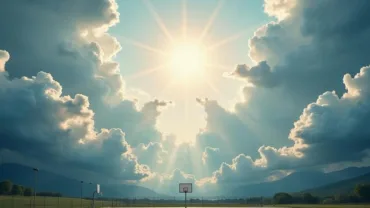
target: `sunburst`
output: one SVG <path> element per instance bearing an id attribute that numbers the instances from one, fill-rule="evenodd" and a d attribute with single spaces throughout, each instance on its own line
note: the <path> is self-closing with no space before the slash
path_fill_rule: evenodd
<path id="1" fill-rule="evenodd" d="M 219 53 L 221 48 L 243 36 L 247 31 L 240 31 L 222 39 L 214 42 L 209 41 L 208 35 L 225 3 L 225 0 L 219 0 L 202 30 L 200 31 L 199 35 L 195 35 L 189 31 L 187 4 L 187 0 L 181 0 L 181 24 L 180 28 L 181 34 L 175 36 L 170 32 L 153 4 L 150 0 L 142 0 L 143 4 L 149 11 L 161 31 L 164 35 L 168 43 L 161 48 L 157 48 L 133 39 L 121 36 L 121 39 L 126 43 L 134 45 L 134 46 L 158 55 L 159 64 L 145 69 L 139 70 L 139 72 L 129 75 L 125 78 L 132 81 L 139 78 L 150 76 L 154 73 L 160 72 L 170 79 L 162 79 L 161 82 L 165 82 L 163 89 L 159 91 L 157 96 L 160 97 L 168 90 L 173 88 L 173 84 L 182 88 L 181 94 L 181 98 L 184 99 L 184 117 L 187 122 L 188 120 L 189 103 L 195 98 L 189 98 L 190 90 L 194 90 L 193 86 L 200 83 L 208 88 L 218 96 L 221 90 L 216 85 L 211 75 L 214 75 L 214 69 L 221 69 L 229 71 L 232 66 L 224 66 L 217 61 L 210 58 L 212 53 Z"/>
<path id="2" fill-rule="evenodd" d="M 141 70 L 137 73 L 128 76 L 129 79 L 134 79 L 149 75 L 166 69 L 173 79 L 168 85 L 175 83 L 182 83 L 182 86 L 186 88 L 195 81 L 198 82 L 202 82 L 209 86 L 213 92 L 220 92 L 209 76 L 204 76 L 210 73 L 209 69 L 220 68 L 229 69 L 230 67 L 220 65 L 216 60 L 209 60 L 207 54 L 212 52 L 229 43 L 236 40 L 245 34 L 245 30 L 213 43 L 205 45 L 203 40 L 206 39 L 210 29 L 216 20 L 219 13 L 225 3 L 225 0 L 219 0 L 202 31 L 201 32 L 198 37 L 191 37 L 188 30 L 188 23 L 187 18 L 188 14 L 187 9 L 187 0 L 181 0 L 181 15 L 182 19 L 181 28 L 182 34 L 178 37 L 175 38 L 170 32 L 154 6 L 150 0 L 142 0 L 145 6 L 151 14 L 158 26 L 169 42 L 169 46 L 162 48 L 156 48 L 136 40 L 121 36 L 124 41 L 142 49 L 155 53 L 164 58 L 164 63 L 158 66 L 154 66 L 147 69 Z"/>

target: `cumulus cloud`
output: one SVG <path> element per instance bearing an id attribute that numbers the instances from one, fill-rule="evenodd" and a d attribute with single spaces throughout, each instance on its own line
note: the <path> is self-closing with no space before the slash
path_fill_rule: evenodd
<path id="1" fill-rule="evenodd" d="M 236 104 L 233 110 L 225 110 L 215 100 L 197 99 L 206 112 L 206 127 L 198 134 L 195 145 L 176 145 L 173 137 L 165 135 L 157 129 L 156 124 L 163 108 L 169 106 L 171 102 L 155 100 L 145 102 L 140 109 L 135 101 L 126 99 L 132 97 L 120 73 L 120 66 L 113 59 L 121 47 L 117 40 L 108 33 L 108 29 L 119 21 L 116 2 L 112 0 L 90 0 L 72 1 L 42 0 L 36 1 L 4 0 L 0 9 L 0 27 L 4 32 L 0 33 L 0 48 L 9 51 L 12 56 L 10 60 L 8 52 L 0 51 L 0 80 L 2 105 L 0 109 L 2 148 L 33 159 L 47 159 L 84 171 L 96 172 L 117 179 L 138 180 L 150 187 L 162 186 L 164 190 L 177 190 L 178 182 L 194 182 L 200 187 L 215 187 L 216 182 L 222 185 L 264 180 L 291 169 L 347 161 L 359 161 L 365 157 L 368 146 L 366 125 L 369 106 L 368 67 L 363 68 L 358 75 L 351 77 L 361 67 L 369 64 L 369 15 L 366 8 L 370 8 L 369 1 L 363 0 L 355 4 L 346 1 L 326 0 L 321 1 L 265 0 L 265 13 L 278 19 L 260 27 L 249 41 L 249 57 L 257 64 L 251 67 L 240 63 L 230 76 L 248 81 L 248 85 L 242 89 L 242 101 Z M 345 90 L 340 80 L 345 73 Z M 151 172 L 148 166 L 155 167 L 156 173 Z M 215 170 L 211 177 L 202 177 Z M 337 151 L 349 153 L 337 155 Z M 315 101 L 317 96 L 326 91 Z M 289 133 L 290 140 L 285 139 Z"/>
<path id="2" fill-rule="evenodd" d="M 127 139 L 130 144 L 135 147 L 141 143 L 146 144 L 153 142 L 160 142 L 163 136 L 161 132 L 158 131 L 157 126 L 157 120 L 160 115 L 162 109 L 169 105 L 172 102 L 161 101 L 157 100 L 146 102 L 142 108 L 138 109 L 137 105 L 134 101 L 126 100 L 121 102 L 115 106 L 108 106 L 104 108 L 104 112 L 102 112 L 96 115 L 96 121 L 98 126 L 103 126 L 107 128 L 120 128 L 124 130 L 126 134 Z"/>
<path id="3" fill-rule="evenodd" d="M 166 157 L 168 157 L 168 152 L 164 149 L 162 144 L 160 143 L 155 143 L 151 142 L 147 145 L 141 143 L 136 147 L 133 149 L 133 153 L 137 156 L 140 163 L 150 165 L 150 167 L 153 167 L 153 170 L 156 170 L 156 167 L 165 162 L 165 160 L 167 161 Z"/>
<path id="4" fill-rule="evenodd" d="M 196 180 L 194 176 L 178 169 L 176 169 L 172 171 L 173 172 L 167 174 L 159 173 L 154 174 L 150 177 L 143 179 L 140 184 L 158 191 L 160 193 L 162 193 L 170 195 L 179 195 L 179 183 L 192 183 L 195 187 L 195 182 Z"/>
<path id="5" fill-rule="evenodd" d="M 366 38 L 369 34 L 369 29 L 370 25 L 366 20 L 368 14 L 361 8 L 366 8 L 370 7 L 369 1 L 360 1 L 356 4 L 352 4 L 344 1 L 340 3 L 334 0 L 327 0 L 319 2 L 305 1 L 284 1 L 266 0 L 265 7 L 282 3 L 283 7 L 289 10 L 292 15 L 278 22 L 273 22 L 261 27 L 254 37 L 251 38 L 249 43 L 250 49 L 249 56 L 254 60 L 258 62 L 265 61 L 269 64 L 283 86 L 286 90 L 293 94 L 300 94 L 305 93 L 300 97 L 312 98 L 324 91 L 331 90 L 342 91 L 341 84 L 338 80 L 346 73 L 355 74 L 360 67 L 368 64 L 369 56 L 364 52 L 370 43 Z M 280 7 L 271 7 L 269 11 L 274 10 L 279 13 Z M 267 70 L 260 68 L 260 75 Z M 293 4 L 289 2 L 294 2 L 295 7 L 285 6 Z M 271 76 L 267 73 L 267 77 Z"/>
<path id="6" fill-rule="evenodd" d="M 63 93 L 68 95 L 83 94 L 89 97 L 91 108 L 95 113 L 95 125 L 99 128 L 120 128 L 126 133 L 126 137 L 131 145 L 135 146 L 141 143 L 155 142 L 160 140 L 161 134 L 156 128 L 155 123 L 160 113 L 159 108 L 166 104 L 161 101 L 147 101 L 142 110 L 138 109 L 136 101 L 127 99 L 132 97 L 131 90 L 126 90 L 125 83 L 120 73 L 120 65 L 112 59 L 121 49 L 119 42 L 108 33 L 108 29 L 119 21 L 118 5 L 115 0 L 73 1 L 59 1 L 55 0 L 49 1 L 17 1 L 5 0 L 0 9 L 0 28 L 8 32 L 0 34 L 0 47 L 10 52 L 14 58 L 7 63 L 7 70 L 10 77 L 18 78 L 24 76 L 33 76 L 41 70 L 51 74 L 63 87 Z M 13 34 L 17 34 L 16 39 Z"/>
<path id="7" fill-rule="evenodd" d="M 114 54 L 117 50 L 107 50 L 107 48 L 119 48 L 118 42 L 111 36 L 105 33 L 106 29 L 118 22 L 119 15 L 115 1 L 108 0 L 100 1 L 51 1 L 15 1 L 7 0 L 2 2 L 0 28 L 8 32 L 0 34 L 0 47 L 9 51 L 16 60 L 10 60 L 7 69 L 11 77 L 31 76 L 42 70 L 52 74 L 65 87 L 65 94 L 73 94 L 82 93 L 90 97 L 93 94 L 121 97 L 124 84 L 117 69 L 117 64 L 107 58 Z M 108 47 L 104 47 L 107 43 L 112 44 Z"/>
<path id="8" fill-rule="evenodd" d="M 316 144 L 309 141 L 325 140 L 336 135 L 346 135 L 345 128 L 329 135 L 323 133 L 332 128 L 347 124 L 332 123 L 333 127 L 327 126 L 328 130 L 318 130 L 318 126 L 306 127 L 313 119 L 312 115 L 316 115 L 321 123 L 330 122 L 324 113 L 326 107 L 315 104 L 309 104 L 316 100 L 317 96 L 327 91 L 333 91 L 337 93 L 328 92 L 320 96 L 319 100 L 342 100 L 342 94 L 346 92 L 340 80 L 347 73 L 346 77 L 356 74 L 358 69 L 369 64 L 370 56 L 366 52 L 370 44 L 368 38 L 370 25 L 364 8 L 370 8 L 369 2 L 365 0 L 354 4 L 344 1 L 326 0 L 318 2 L 311 1 L 265 0 L 265 12 L 279 19 L 260 27 L 249 41 L 249 57 L 257 64 L 254 66 L 238 65 L 234 71 L 228 74 L 234 77 L 246 80 L 248 84 L 242 90 L 242 101 L 237 103 L 232 112 L 222 110 L 242 122 L 244 127 L 233 128 L 236 125 L 228 125 L 229 121 L 217 130 L 208 130 L 197 139 L 200 144 L 207 137 L 209 146 L 215 148 L 226 146 L 220 138 L 220 129 L 225 132 L 229 131 L 238 132 L 242 135 L 252 135 L 264 144 L 255 156 L 248 151 L 234 151 L 250 156 L 254 162 L 252 166 L 264 164 L 269 167 L 288 169 L 303 166 L 319 165 L 318 158 L 327 157 L 324 163 L 337 162 L 345 160 L 356 160 L 363 157 L 365 152 L 356 145 L 366 147 L 366 142 L 362 140 L 355 140 L 356 144 L 344 141 L 353 152 L 357 149 L 361 153 L 335 157 L 334 151 L 345 151 L 340 149 L 336 141 L 330 140 L 325 143 Z M 207 105 L 203 105 L 207 114 L 207 127 L 211 125 L 225 120 L 218 111 L 210 111 Z M 231 168 L 233 163 L 228 156 L 223 161 L 231 166 L 223 165 L 223 169 L 229 169 L 231 173 L 236 172 Z M 360 119 L 358 123 L 342 118 L 337 118 L 349 122 L 348 127 L 355 123 L 360 126 L 364 125 Z M 228 138 L 229 145 L 238 144 L 239 148 L 245 145 Z M 306 120 L 293 124 L 296 119 L 308 116 Z M 312 153 L 315 151 L 323 152 L 322 155 Z M 354 109 L 346 114 L 357 113 Z M 286 139 L 290 131 L 290 140 Z M 305 131 L 298 131 L 298 126 Z M 245 134 L 245 129 L 250 130 Z M 215 143 L 220 143 L 218 147 Z"/>
<path id="9" fill-rule="evenodd" d="M 264 10 L 268 15 L 277 17 L 280 21 L 281 20 L 288 17 L 291 13 L 292 9 L 296 6 L 296 0 L 267 0 L 269 1 L 265 1 L 264 8 Z"/>
<path id="10" fill-rule="evenodd" d="M 273 71 L 272 73 L 270 66 L 264 61 L 259 63 L 258 64 L 258 65 L 251 67 L 251 68 L 244 64 L 242 65 L 238 65 L 235 71 L 229 74 L 229 76 L 238 78 L 247 79 L 247 81 L 254 84 L 258 86 L 263 86 L 272 87 L 276 85 L 278 81 L 278 77 L 274 77 Z"/>
<path id="11" fill-rule="evenodd" d="M 5 64 L 9 59 L 9 55 L 7 51 L 1 50 L 0 51 L 0 72 L 4 72 L 5 70 Z"/>
<path id="12" fill-rule="evenodd" d="M 260 142 L 245 123 L 241 120 L 234 114 L 222 108 L 216 101 L 212 100 L 204 99 L 197 99 L 197 102 L 201 104 L 204 108 L 206 113 L 206 120 L 207 124 L 204 130 L 199 133 L 197 140 L 198 145 L 204 150 L 207 146 L 218 148 L 223 152 L 228 153 L 236 153 L 234 152 L 252 154 L 256 153 L 257 148 L 262 144 Z"/>
<path id="13" fill-rule="evenodd" d="M 370 145 L 368 138 L 370 131 L 366 128 L 370 115 L 370 84 L 370 67 L 363 67 L 360 72 L 353 77 L 349 74 L 346 74 L 343 79 L 344 84 L 347 91 L 344 95 L 340 97 L 334 92 L 327 92 L 319 96 L 316 102 L 309 105 L 305 108 L 299 120 L 295 122 L 295 126 L 290 133 L 290 137 L 295 140 L 302 139 L 309 147 L 302 151 L 306 156 L 308 161 L 314 161 L 315 164 L 320 163 L 330 163 L 346 161 L 360 161 L 367 155 L 365 150 L 369 149 Z M 336 154 L 341 151 L 341 154 Z"/>
<path id="14" fill-rule="evenodd" d="M 1 96 L 0 121 L 1 149 L 6 149 L 30 158 L 42 160 L 44 164 L 52 165 L 56 163 L 64 167 L 72 167 L 78 171 L 93 172 L 111 178 L 123 180 L 137 180 L 147 176 L 150 172 L 148 167 L 138 164 L 136 156 L 132 152 L 130 145 L 126 142 L 124 133 L 119 129 L 103 129 L 97 132 L 94 123 L 94 112 L 89 108 L 90 104 L 86 96 L 79 94 L 74 96 L 62 95 L 62 86 L 48 73 L 40 72 L 35 76 L 30 78 L 26 77 L 9 79 L 7 71 L 3 71 L 0 75 Z M 3 50 L 0 54 L 7 54 Z"/>
<path id="15" fill-rule="evenodd" d="M 314 167 L 342 162 L 360 162 L 367 158 L 370 147 L 370 143 L 368 139 L 370 132 L 366 127 L 370 117 L 370 67 L 363 67 L 360 72 L 353 77 L 349 74 L 346 74 L 343 79 L 344 84 L 347 91 L 344 95 L 340 97 L 334 92 L 326 92 L 319 96 L 316 102 L 309 104 L 304 110 L 298 121 L 295 122 L 294 127 L 291 131 L 289 137 L 295 144 L 289 147 L 276 148 L 268 146 L 263 146 L 259 148 L 260 157 L 254 161 L 250 156 L 242 154 L 234 158 L 231 164 L 223 163 L 218 171 L 214 173 L 215 180 L 220 184 L 224 184 L 229 185 L 242 182 L 249 183 L 263 180 L 271 178 L 273 171 L 287 171 L 305 167 Z"/>
<path id="16" fill-rule="evenodd" d="M 166 194 L 170 196 L 178 196 L 183 197 L 183 194 L 179 193 L 179 183 L 192 183 L 193 188 L 192 197 L 197 197 L 211 195 L 217 192 L 218 188 L 216 183 L 213 178 L 206 178 L 198 179 L 193 175 L 179 169 L 175 169 L 167 174 L 158 174 L 160 173 L 152 174 L 151 176 L 141 180 L 140 184 L 158 191 L 158 192 Z"/>
<path id="17" fill-rule="evenodd" d="M 96 171 L 105 177 L 133 180 L 140 179 L 149 175 L 149 168 L 145 165 L 141 165 L 133 152 L 139 144 L 147 146 L 161 142 L 162 133 L 157 130 L 156 123 L 162 109 L 170 104 L 170 102 L 147 99 L 141 108 L 137 107 L 137 100 L 132 100 L 132 89 L 127 89 L 120 72 L 120 65 L 112 59 L 121 49 L 119 42 L 108 33 L 108 29 L 119 22 L 118 6 L 115 0 L 91 0 L 74 1 L 42 0 L 38 1 L 4 0 L 0 9 L 0 27 L 4 32 L 0 33 L 0 48 L 9 51 L 12 57 L 8 62 L 9 56 L 7 52 L 0 51 L 0 72 L 7 71 L 1 77 L 1 86 L 7 87 L 6 100 L 2 106 L 2 123 L 12 123 L 11 129 L 6 129 L 7 124 L 2 125 L 1 134 L 10 139 L 1 148 L 19 155 L 17 162 L 24 162 L 32 158 L 38 160 L 44 159 L 45 155 L 49 155 L 50 161 L 57 160 L 66 166 L 74 165 L 76 171 L 82 169 L 92 174 Z M 60 156 L 68 153 L 77 157 L 76 162 L 66 156 Z M 154 146 L 142 151 L 148 151 L 146 155 L 154 154 Z M 48 103 L 49 96 L 53 98 L 53 103 Z M 50 142 L 53 148 L 46 149 Z M 19 141 L 27 141 L 28 146 Z"/>

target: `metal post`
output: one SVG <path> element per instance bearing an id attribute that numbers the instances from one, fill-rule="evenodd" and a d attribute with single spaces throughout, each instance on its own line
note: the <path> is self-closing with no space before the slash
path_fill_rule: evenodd
<path id="1" fill-rule="evenodd" d="M 34 184 L 35 182 L 34 187 L 34 207 L 36 207 L 36 196 L 37 190 L 36 192 L 37 184 L 37 174 L 39 170 L 37 169 L 39 168 L 33 168 L 33 170 L 35 174 L 35 179 Z"/>
<path id="2" fill-rule="evenodd" d="M 83 181 L 81 181 L 81 195 L 80 202 L 82 208 L 82 204 L 83 192 Z"/>
<path id="3" fill-rule="evenodd" d="M 0 178 L 3 178 L 3 157 L 4 156 L 0 155 L 0 175 L 1 173 Z"/>
<path id="4" fill-rule="evenodd" d="M 185 191 L 185 208 L 187 208 L 187 191 Z"/>
<path id="5" fill-rule="evenodd" d="M 96 207 L 95 206 L 95 197 L 96 191 L 93 192 L 93 197 L 92 208 Z"/>

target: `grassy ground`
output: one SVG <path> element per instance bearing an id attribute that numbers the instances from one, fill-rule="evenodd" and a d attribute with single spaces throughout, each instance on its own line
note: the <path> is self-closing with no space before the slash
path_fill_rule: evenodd
<path id="1" fill-rule="evenodd" d="M 72 207 L 79 208 L 84 207 L 86 208 L 91 207 L 91 200 L 82 200 L 74 198 L 66 198 L 60 197 L 62 198 L 52 197 L 36 197 L 36 200 L 35 207 L 40 208 L 74 208 Z M 34 206 L 33 197 L 7 197 L 1 196 L 0 199 L 0 208 L 34 208 Z M 112 206 L 112 203 L 108 201 L 97 201 L 95 202 L 96 206 L 94 207 L 105 207 Z"/>
<path id="2" fill-rule="evenodd" d="M 323 205 L 319 204 L 321 205 L 291 205 L 283 206 L 281 207 L 292 208 L 370 208 L 370 205 L 357 204 L 355 205 L 348 204 L 344 205 Z"/>
<path id="3" fill-rule="evenodd" d="M 80 208 L 82 207 L 87 208 L 91 207 L 91 200 L 82 200 L 74 198 L 69 198 L 43 197 L 36 197 L 36 208 Z M 8 197 L 0 196 L 0 208 L 34 208 L 33 203 L 33 197 Z M 185 207 L 181 204 L 155 204 L 151 203 L 143 204 L 119 204 L 118 202 L 106 201 L 101 201 L 97 200 L 95 203 L 95 208 L 110 207 Z M 297 208 L 370 208 L 370 205 L 363 205 L 357 204 L 359 205 L 280 205 L 274 207 Z M 254 205 L 234 204 L 188 204 L 189 207 L 250 207 Z M 270 205 L 266 205 L 267 208 Z"/>

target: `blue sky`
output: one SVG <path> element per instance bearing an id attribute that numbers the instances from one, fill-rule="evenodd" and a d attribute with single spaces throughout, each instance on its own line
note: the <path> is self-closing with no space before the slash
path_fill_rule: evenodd
<path id="1" fill-rule="evenodd" d="M 204 114 L 195 101 L 196 97 L 216 99 L 226 107 L 231 107 L 235 99 L 239 99 L 237 91 L 243 84 L 223 78 L 222 74 L 233 70 L 237 63 L 253 64 L 248 55 L 248 40 L 257 28 L 272 19 L 263 12 L 263 0 L 249 1 L 220 1 L 216 0 L 196 1 L 189 0 L 185 1 L 175 1 L 165 0 L 163 1 L 152 1 L 153 6 L 171 35 L 175 39 L 182 39 L 183 18 L 184 7 L 186 11 L 186 24 L 188 37 L 194 39 L 199 37 L 215 12 L 214 19 L 203 42 L 207 46 L 219 43 L 234 36 L 238 37 L 226 42 L 209 55 L 211 59 L 210 62 L 214 62 L 221 66 L 211 68 L 207 75 L 212 81 L 217 91 L 213 90 L 203 82 L 200 86 L 190 87 L 190 90 L 196 90 L 197 94 L 190 95 L 186 98 L 178 92 L 184 86 L 175 86 L 162 92 L 171 77 L 163 76 L 163 72 L 156 72 L 133 78 L 131 76 L 162 64 L 163 60 L 160 55 L 134 45 L 131 40 L 162 50 L 166 50 L 170 44 L 168 39 L 143 1 L 125 1 L 119 2 L 120 22 L 109 31 L 121 42 L 123 49 L 117 55 L 116 60 L 123 66 L 122 75 L 126 78 L 127 86 L 145 91 L 151 96 L 161 99 L 169 99 L 175 102 L 175 106 L 163 113 L 159 119 L 159 127 L 163 131 L 177 134 L 180 141 L 194 141 L 196 134 L 204 125 Z M 188 115 L 186 120 L 185 106 L 188 102 Z"/>
<path id="2" fill-rule="evenodd" d="M 3 0 L 0 12 L 0 40 L 0 152 L 5 161 L 34 166 L 74 178 L 114 183 L 132 183 L 154 189 L 161 193 L 172 194 L 180 182 L 195 183 L 194 189 L 197 193 L 222 194 L 240 185 L 266 181 L 272 178 L 281 178 L 292 172 L 303 170 L 331 170 L 356 166 L 368 166 L 370 144 L 368 126 L 370 115 L 370 56 L 368 52 L 370 29 L 369 0 L 358 0 L 356 5 L 348 1 L 328 0 L 307 1 L 291 0 L 242 0 L 224 1 L 201 44 L 170 42 L 152 12 L 157 13 L 173 39 L 182 37 L 182 1 L 153 0 L 149 10 L 144 1 L 86 0 L 52 0 L 28 1 Z M 187 0 L 187 40 L 196 40 L 220 1 L 195 1 Z M 205 48 L 240 33 L 245 32 L 242 36 L 206 54 L 208 67 L 201 67 Z M 169 62 L 171 67 L 150 73 L 146 70 Z M 165 52 L 166 57 L 153 53 L 153 49 Z"/>

